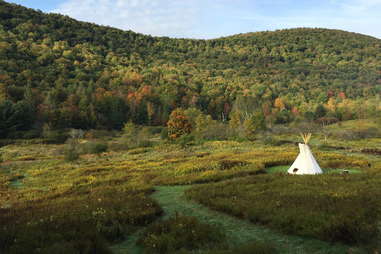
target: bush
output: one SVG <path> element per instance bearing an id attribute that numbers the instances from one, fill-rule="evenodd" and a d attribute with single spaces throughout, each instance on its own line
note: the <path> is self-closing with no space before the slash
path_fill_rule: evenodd
<path id="1" fill-rule="evenodd" d="M 96 154 L 98 155 L 107 151 L 108 149 L 108 145 L 107 143 L 95 142 L 89 142 L 84 145 L 83 152 L 87 154 Z"/>
<path id="2" fill-rule="evenodd" d="M 118 143 L 112 142 L 114 143 L 109 143 L 108 146 L 108 150 L 117 152 L 121 151 L 125 151 L 129 149 L 129 146 L 127 144 L 123 143 Z"/>
<path id="3" fill-rule="evenodd" d="M 62 130 L 50 130 L 46 132 L 45 133 L 45 130 L 43 135 L 45 143 L 50 144 L 63 144 L 68 139 L 68 135 Z"/>
<path id="4" fill-rule="evenodd" d="M 176 143 L 180 145 L 180 147 L 184 149 L 185 148 L 189 146 L 194 140 L 195 139 L 193 135 L 184 135 L 177 138 Z"/>
<path id="5" fill-rule="evenodd" d="M 275 138 L 270 135 L 267 135 L 265 136 L 261 139 L 262 143 L 266 145 L 277 146 L 282 145 L 283 142 Z"/>
<path id="6" fill-rule="evenodd" d="M 130 148 L 147 147 L 151 147 L 154 143 L 150 141 L 151 129 L 150 127 L 144 127 L 142 128 L 138 126 L 131 122 L 125 124 L 123 131 L 122 142 L 128 146 Z"/>
<path id="7" fill-rule="evenodd" d="M 206 254 L 274 254 L 278 253 L 277 251 L 271 244 L 262 242 L 254 242 L 252 243 L 246 244 L 240 247 L 235 248 L 231 250 L 223 250 L 211 251 Z"/>
<path id="8" fill-rule="evenodd" d="M 76 148 L 70 147 L 69 147 L 64 150 L 64 157 L 65 161 L 70 162 L 71 162 L 75 161 L 79 159 L 79 154 Z"/>
<path id="9" fill-rule="evenodd" d="M 227 140 L 229 137 L 229 126 L 223 123 L 218 122 L 216 121 L 212 121 L 211 123 L 207 125 L 201 130 L 196 131 L 195 134 L 198 140 Z"/>
<path id="10" fill-rule="evenodd" d="M 169 138 L 168 133 L 168 128 L 164 127 L 166 128 L 162 128 L 160 135 L 161 139 L 163 140 L 167 140 Z"/>
<path id="11" fill-rule="evenodd" d="M 220 170 L 227 170 L 231 169 L 235 167 L 240 167 L 250 164 L 244 161 L 238 161 L 228 160 L 224 159 L 217 162 L 218 168 Z"/>
<path id="12" fill-rule="evenodd" d="M 196 217 L 182 216 L 178 216 L 156 223 L 150 226 L 139 241 L 139 244 L 145 247 L 146 253 L 177 253 L 182 250 L 196 250 L 205 247 L 209 247 L 217 245 L 223 241 L 225 237 L 221 231 L 213 226 L 199 222 Z"/>
<path id="13" fill-rule="evenodd" d="M 349 178 L 338 175 L 302 176 L 274 175 L 259 175 L 244 179 L 234 180 L 228 183 L 221 183 L 194 187 L 186 192 L 187 196 L 215 209 L 224 212 L 249 220 L 255 223 L 261 223 L 289 234 L 295 234 L 312 237 L 331 242 L 339 241 L 350 244 L 372 243 L 379 235 L 378 222 L 378 212 L 380 208 L 379 201 L 381 197 L 380 180 L 376 180 L 366 175 L 353 175 Z"/>
<path id="14" fill-rule="evenodd" d="M 100 139 L 104 138 L 115 137 L 115 133 L 114 131 L 104 130 L 90 130 L 86 132 L 84 136 L 89 139 Z"/>
<path id="15" fill-rule="evenodd" d="M 32 139 L 39 138 L 41 136 L 41 132 L 39 130 L 33 129 L 34 130 L 25 131 L 23 134 L 23 138 L 26 139 Z"/>
<path id="16" fill-rule="evenodd" d="M 376 128 L 365 128 L 367 129 L 348 130 L 342 130 L 339 132 L 337 132 L 333 133 L 334 136 L 341 139 L 346 140 L 358 140 L 368 138 L 376 138 L 381 137 L 381 133 L 380 129 Z"/>
<path id="17" fill-rule="evenodd" d="M 162 130 L 163 132 L 164 127 L 158 126 L 149 126 L 151 127 L 147 127 L 149 134 L 154 135 L 161 134 Z"/>
<path id="18" fill-rule="evenodd" d="M 0 218 L 0 253 L 16 254 L 21 253 L 40 253 L 44 254 L 57 253 L 82 253 L 87 254 L 92 253 L 107 254 L 111 253 L 108 247 L 114 242 L 118 241 L 135 232 L 137 226 L 145 226 L 157 219 L 162 212 L 160 208 L 148 195 L 148 189 L 133 186 L 121 188 L 109 181 L 104 183 L 102 187 L 98 186 L 88 185 L 78 181 L 70 191 L 56 189 L 49 194 L 34 198 L 39 202 L 19 202 L 6 209 L 1 209 Z"/>

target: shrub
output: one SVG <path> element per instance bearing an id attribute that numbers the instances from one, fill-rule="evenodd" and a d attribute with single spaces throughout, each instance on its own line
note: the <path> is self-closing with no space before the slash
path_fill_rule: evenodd
<path id="1" fill-rule="evenodd" d="M 317 122 L 318 124 L 323 126 L 335 124 L 334 123 L 340 122 L 338 121 L 340 120 L 334 117 L 321 117 L 316 120 L 316 124 Z"/>
<path id="2" fill-rule="evenodd" d="M 266 145 L 277 146 L 282 145 L 282 141 L 279 140 L 270 135 L 265 135 L 267 136 L 262 137 L 261 142 L 262 140 L 262 143 Z"/>
<path id="3" fill-rule="evenodd" d="M 200 115 L 196 120 L 196 127 L 194 133 L 195 137 L 199 140 L 224 140 L 228 139 L 229 135 L 229 126 L 223 123 L 214 120 L 209 116 Z"/>
<path id="4" fill-rule="evenodd" d="M 65 161 L 70 162 L 71 162 L 75 161 L 79 159 L 79 154 L 76 148 L 70 147 L 69 147 L 64 150 L 64 157 Z"/>
<path id="5" fill-rule="evenodd" d="M 121 151 L 125 151 L 129 149 L 129 146 L 128 145 L 124 143 L 119 143 L 113 142 L 108 144 L 108 150 L 117 152 Z"/>
<path id="6" fill-rule="evenodd" d="M 246 244 L 242 246 L 235 248 L 231 250 L 221 250 L 211 251 L 206 254 L 274 254 L 278 253 L 276 249 L 270 243 L 258 242 L 254 242 L 252 243 Z"/>
<path id="7" fill-rule="evenodd" d="M 180 145 L 180 147 L 184 149 L 185 148 L 191 144 L 194 140 L 194 136 L 192 135 L 184 135 L 180 137 L 176 140 L 176 143 Z"/>
<path id="8" fill-rule="evenodd" d="M 41 131 L 36 129 L 34 129 L 27 131 L 23 132 L 23 135 L 22 135 L 24 139 L 32 139 L 39 138 L 41 135 Z"/>
<path id="9" fill-rule="evenodd" d="M 218 169 L 222 170 L 226 170 L 231 169 L 235 167 L 238 167 L 248 165 L 248 163 L 244 161 L 240 161 L 226 160 L 227 159 L 218 161 Z"/>
<path id="10" fill-rule="evenodd" d="M 108 149 L 108 145 L 107 143 L 97 142 L 89 142 L 85 144 L 83 149 L 84 153 L 89 154 L 96 154 L 98 155 L 107 151 Z"/>
<path id="11" fill-rule="evenodd" d="M 115 136 L 115 132 L 114 131 L 104 130 L 88 130 L 84 135 L 85 138 L 92 139 L 99 139 L 113 137 Z"/>
<path id="12" fill-rule="evenodd" d="M 377 128 L 372 128 L 371 126 L 371 128 L 348 130 L 343 130 L 339 132 L 335 132 L 333 135 L 338 138 L 345 140 L 356 140 L 368 138 L 376 138 L 381 136 L 381 131 Z"/>
<path id="13" fill-rule="evenodd" d="M 118 241 L 135 232 L 137 226 L 144 226 L 155 220 L 162 212 L 159 206 L 148 196 L 149 190 L 144 188 L 128 187 L 119 188 L 110 182 L 106 182 L 102 187 L 80 183 L 76 184 L 70 191 L 55 189 L 52 193 L 36 198 L 37 202 L 22 202 L 14 204 L 0 213 L 0 253 L 8 253 L 12 254 L 21 253 L 94 253 L 107 254 L 111 253 L 108 247 L 112 242 Z"/>
<path id="14" fill-rule="evenodd" d="M 222 242 L 225 237 L 221 231 L 213 226 L 199 222 L 196 217 L 182 216 L 177 216 L 167 220 L 156 223 L 150 226 L 139 241 L 140 244 L 145 247 L 146 253 L 177 253 L 182 250 L 194 250 L 208 246 L 214 246 Z"/>
<path id="15" fill-rule="evenodd" d="M 150 127 L 145 127 L 141 128 L 140 127 L 131 122 L 127 123 L 126 123 L 123 129 L 123 133 L 122 140 L 129 148 L 146 147 L 149 147 L 153 145 L 153 144 L 154 143 L 149 140 L 151 134 Z"/>
<path id="16" fill-rule="evenodd" d="M 380 180 L 376 180 L 364 175 L 353 175 L 349 178 L 340 175 L 302 176 L 274 175 L 258 175 L 258 176 L 221 183 L 194 187 L 186 192 L 187 196 L 215 209 L 249 220 L 255 223 L 261 223 L 289 234 L 298 234 L 332 242 L 339 241 L 351 244 L 369 243 L 377 239 L 379 233 L 378 224 L 378 212 L 380 208 L 379 202 L 381 195 L 379 188 Z"/>
<path id="17" fill-rule="evenodd" d="M 134 155 L 147 153 L 149 150 L 149 149 L 143 147 L 141 148 L 136 148 L 129 151 L 129 154 Z"/>
<path id="18" fill-rule="evenodd" d="M 160 135 L 161 139 L 166 140 L 169 138 L 168 133 L 168 128 L 164 127 L 166 128 L 162 128 Z"/>
<path id="19" fill-rule="evenodd" d="M 149 126 L 151 127 L 147 127 L 149 134 L 154 135 L 161 134 L 164 128 L 160 126 Z"/>
<path id="20" fill-rule="evenodd" d="M 43 136 L 46 144 L 63 144 L 68 139 L 68 135 L 62 130 L 50 130 L 48 131 L 44 131 Z"/>

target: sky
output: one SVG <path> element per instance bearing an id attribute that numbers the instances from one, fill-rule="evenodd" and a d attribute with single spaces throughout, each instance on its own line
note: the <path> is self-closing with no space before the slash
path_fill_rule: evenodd
<path id="1" fill-rule="evenodd" d="M 156 36 L 166 36 L 180 38 L 198 38 L 209 39 L 241 33 L 262 31 L 301 27 L 313 27 L 337 29 L 365 34 L 381 38 L 381 0 L 264 0 L 5 0 L 47 12 L 64 14 L 76 19 L 119 28 Z"/>

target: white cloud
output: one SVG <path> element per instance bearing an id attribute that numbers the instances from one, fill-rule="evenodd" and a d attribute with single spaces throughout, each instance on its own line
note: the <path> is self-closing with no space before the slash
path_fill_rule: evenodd
<path id="1" fill-rule="evenodd" d="M 132 30 L 136 32 L 158 36 L 170 36 L 177 37 L 182 36 L 193 29 L 199 21 L 199 15 L 200 11 L 198 1 L 176 0 L 68 0 L 51 12 L 64 14 L 72 17 L 76 19 L 119 28 L 126 30 Z"/>
<path id="2" fill-rule="evenodd" d="M 372 12 L 376 9 L 378 13 L 379 12 L 381 7 L 381 0 L 350 0 L 343 2 L 339 3 L 339 6 L 341 6 L 343 12 L 347 14 L 352 15 L 367 14 L 368 12 Z"/>
<path id="3" fill-rule="evenodd" d="M 259 0 L 65 0 L 54 12 L 68 15 L 78 20 L 87 21 L 156 36 L 184 37 L 193 38 L 212 38 L 244 32 L 250 32 L 298 27 L 320 27 L 338 29 L 367 34 L 381 38 L 381 20 L 379 12 L 381 8 L 381 0 L 326 0 L 306 2 L 301 4 L 300 0 L 275 0 L 271 1 Z"/>
<path id="4" fill-rule="evenodd" d="M 381 7 L 381 0 L 328 0 L 328 4 L 323 2 L 320 5 L 314 4 L 307 8 L 305 6 L 290 11 L 286 11 L 275 16 L 270 14 L 265 10 L 265 12 L 259 11 L 253 15 L 245 16 L 240 18 L 246 20 L 249 22 L 254 22 L 265 28 L 270 30 L 287 28 L 306 27 L 316 27 L 323 28 L 338 29 L 365 34 L 381 38 L 381 17 L 380 13 Z"/>

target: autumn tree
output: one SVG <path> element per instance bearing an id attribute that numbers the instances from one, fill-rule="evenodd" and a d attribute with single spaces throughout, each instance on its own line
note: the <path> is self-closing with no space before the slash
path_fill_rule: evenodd
<path id="1" fill-rule="evenodd" d="M 279 111 L 281 111 L 285 109 L 286 108 L 285 104 L 282 99 L 278 97 L 275 101 L 274 104 L 275 108 L 279 109 Z"/>
<path id="2" fill-rule="evenodd" d="M 190 122 L 183 109 L 179 108 L 172 112 L 167 123 L 169 137 L 173 139 L 176 139 L 184 135 L 191 133 L 192 129 L 192 126 Z"/>

